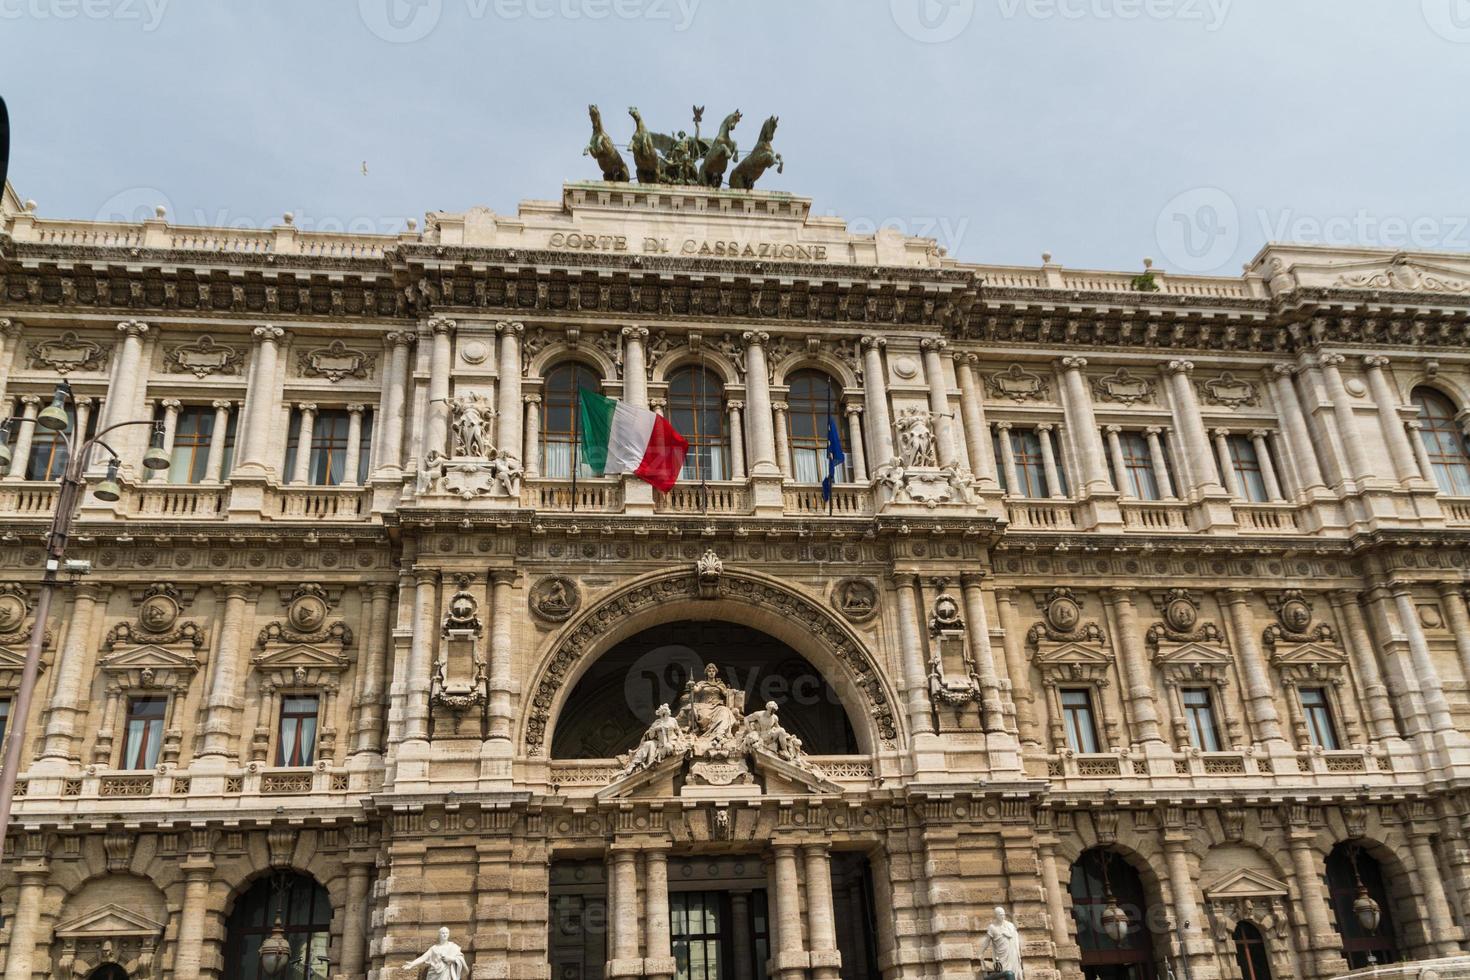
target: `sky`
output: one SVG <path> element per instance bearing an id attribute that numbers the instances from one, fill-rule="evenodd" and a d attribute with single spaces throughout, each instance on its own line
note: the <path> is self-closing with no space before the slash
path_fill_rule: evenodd
<path id="1" fill-rule="evenodd" d="M 12 185 L 46 217 L 139 219 L 161 204 L 175 223 L 270 226 L 289 210 L 304 229 L 401 232 L 408 217 L 481 205 L 512 215 L 521 199 L 558 200 L 562 181 L 600 176 L 583 149 L 590 134 L 586 105 L 597 102 L 617 143 L 632 134 L 626 107 L 638 106 L 654 131 L 690 128 L 690 106 L 705 105 L 706 132 L 735 107 L 744 115 L 735 137 L 748 150 L 767 115 L 781 117 L 774 145 L 786 164 L 759 186 L 810 197 L 814 214 L 842 217 L 859 233 L 885 226 L 932 238 L 962 261 L 1038 266 L 1044 251 L 1066 267 L 1135 270 L 1147 256 L 1167 271 L 1235 275 L 1268 239 L 1459 251 L 1470 249 L 1470 112 L 1470 0 L 0 0 L 0 87 L 13 117 Z"/>

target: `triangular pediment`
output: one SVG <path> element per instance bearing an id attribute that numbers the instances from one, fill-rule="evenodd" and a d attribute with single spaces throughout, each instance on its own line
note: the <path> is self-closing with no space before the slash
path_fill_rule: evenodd
<path id="1" fill-rule="evenodd" d="M 348 658 L 337 652 L 306 644 L 292 644 L 288 645 L 269 645 L 265 651 L 254 658 L 254 664 L 259 668 L 267 670 L 276 669 L 284 669 L 293 670 L 299 667 L 307 669 L 340 670 L 346 667 L 349 662 Z"/>
<path id="2" fill-rule="evenodd" d="M 151 668 L 155 670 L 168 669 L 196 670 L 201 666 L 191 644 L 169 647 L 147 644 L 138 646 L 117 647 L 99 662 L 99 668 L 106 670 L 125 670 Z"/>
<path id="3" fill-rule="evenodd" d="M 752 749 L 751 755 L 757 775 L 764 777 L 765 791 L 768 795 L 784 795 L 792 792 L 816 794 L 841 794 L 841 787 L 817 774 L 760 749 Z"/>
<path id="4" fill-rule="evenodd" d="M 1112 658 L 1106 648 L 1072 641 L 1057 642 L 1039 641 L 1037 647 L 1037 652 L 1033 660 L 1037 665 L 1066 664 L 1108 665 L 1112 663 Z"/>
<path id="5" fill-rule="evenodd" d="M 0 671 L 7 670 L 20 670 L 24 668 L 26 654 L 24 648 L 13 648 L 0 646 Z M 44 670 L 46 664 L 42 663 L 42 669 Z"/>
<path id="6" fill-rule="evenodd" d="M 1346 654 L 1339 648 L 1316 641 L 1297 643 L 1285 643 L 1278 641 L 1271 658 L 1273 664 L 1279 666 L 1319 664 L 1341 665 L 1347 662 Z"/>
<path id="7" fill-rule="evenodd" d="M 675 754 L 657 764 L 614 781 L 595 794 L 597 800 L 614 800 L 638 797 L 671 797 L 676 795 L 675 781 L 684 761 L 683 754 Z"/>
<path id="8" fill-rule="evenodd" d="M 1154 656 L 1155 664 L 1192 664 L 1227 665 L 1232 662 L 1228 651 L 1218 646 L 1194 641 L 1176 642 L 1160 641 Z"/>
<path id="9" fill-rule="evenodd" d="M 1229 872 L 1202 889 L 1207 900 L 1216 901 L 1240 898 L 1253 898 L 1283 896 L 1289 892 L 1286 884 L 1261 871 L 1247 868 L 1241 868 Z"/>
<path id="10" fill-rule="evenodd" d="M 151 919 L 134 910 L 114 904 L 109 904 L 57 926 L 54 933 L 58 938 L 156 937 L 162 934 L 166 924 Z"/>

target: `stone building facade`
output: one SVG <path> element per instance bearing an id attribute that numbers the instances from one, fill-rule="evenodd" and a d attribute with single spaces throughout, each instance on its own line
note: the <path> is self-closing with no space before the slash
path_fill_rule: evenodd
<path id="1" fill-rule="evenodd" d="M 13 459 L 0 481 L 0 706 L 9 711 L 30 629 L 46 630 L 41 687 L 25 739 L 16 814 L 0 875 L 4 977 L 264 978 L 259 949 L 278 924 L 293 953 L 279 976 L 389 977 L 449 929 L 476 977 L 971 978 L 981 971 L 992 906 L 1008 909 L 1031 977 L 1318 980 L 1370 962 L 1420 963 L 1461 953 L 1470 909 L 1470 651 L 1469 258 L 1271 245 L 1236 278 L 965 265 L 920 239 L 855 234 L 793 195 L 577 182 L 514 215 L 435 213 L 397 237 L 211 228 L 48 220 L 6 190 L 0 250 L 0 389 Z M 118 430 L 123 498 L 84 501 L 69 555 L 93 563 L 39 627 L 32 608 L 63 449 L 34 419 L 62 380 L 82 432 L 137 418 L 161 421 L 172 470 L 141 470 L 147 427 Z M 669 493 L 581 469 L 573 400 L 580 386 L 665 413 L 692 441 L 686 477 Z M 633 757 L 664 702 L 680 753 Z M 829 504 L 820 492 L 829 417 L 847 449 Z M 783 738 L 720 741 L 719 732 L 766 732 L 773 700 Z"/>

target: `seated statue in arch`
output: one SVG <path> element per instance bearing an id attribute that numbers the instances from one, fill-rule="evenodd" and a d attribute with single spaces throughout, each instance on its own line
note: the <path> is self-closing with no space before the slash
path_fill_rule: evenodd
<path id="1" fill-rule="evenodd" d="M 720 748 L 734 741 L 735 733 L 741 722 L 744 703 L 744 692 L 730 688 L 718 675 L 718 667 L 712 663 L 706 666 L 702 679 L 687 682 L 680 704 L 679 719 L 694 736 L 701 747 Z"/>

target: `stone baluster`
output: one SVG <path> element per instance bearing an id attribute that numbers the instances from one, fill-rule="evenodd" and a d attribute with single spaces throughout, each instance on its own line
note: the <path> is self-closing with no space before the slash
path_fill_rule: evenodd
<path id="1" fill-rule="evenodd" d="M 223 597 L 223 608 L 216 649 L 212 658 L 213 670 L 206 701 L 201 746 L 196 764 L 206 764 L 209 769 L 221 769 L 228 765 L 240 726 L 239 721 L 241 711 L 240 672 L 248 652 L 247 623 L 248 612 L 259 591 L 247 583 L 224 583 L 216 588 L 216 597 Z"/>
<path id="2" fill-rule="evenodd" d="M 994 491 L 999 489 L 998 478 L 988 423 L 985 415 L 983 398 L 976 377 L 978 355 L 971 353 L 955 353 L 954 358 L 956 375 L 961 389 L 963 424 L 970 464 L 975 475 L 978 487 L 982 490 Z"/>
<path id="3" fill-rule="evenodd" d="M 1015 605 L 1017 595 L 1013 589 L 997 590 L 996 595 L 1000 624 L 1003 634 L 1003 648 L 1017 715 L 1017 724 L 1022 742 L 1038 749 L 1041 745 L 1041 733 L 1035 709 L 1035 694 L 1030 681 L 1030 665 L 1025 653 L 1025 630 Z"/>
<path id="4" fill-rule="evenodd" d="M 640 407 L 647 408 L 647 373 L 645 343 L 650 331 L 644 327 L 623 327 L 620 332 L 624 340 L 623 384 L 623 398 L 627 403 Z"/>
<path id="5" fill-rule="evenodd" d="M 523 444 L 521 376 L 521 339 L 525 326 L 519 322 L 501 322 L 496 325 L 499 342 L 498 385 L 497 449 L 504 453 L 516 454 Z"/>
<path id="6" fill-rule="evenodd" d="M 1293 379 L 1297 369 L 1293 365 L 1279 364 L 1272 367 L 1273 383 L 1276 396 L 1276 406 L 1280 414 L 1299 486 L 1307 492 L 1324 487 L 1324 481 L 1316 453 L 1314 441 L 1311 437 Z"/>
<path id="7" fill-rule="evenodd" d="M 970 648 L 980 686 L 983 728 L 988 732 L 1004 731 L 1004 711 L 998 674 L 991 644 L 990 631 L 983 595 L 983 576 L 975 573 L 966 573 L 961 575 L 961 584 L 964 597 Z"/>
<path id="8" fill-rule="evenodd" d="M 1271 681 L 1256 638 L 1257 625 L 1249 604 L 1251 593 L 1249 589 L 1226 589 L 1221 594 L 1221 600 L 1230 613 L 1234 644 L 1245 681 L 1245 705 L 1255 738 L 1268 742 L 1284 742 L 1284 736 L 1273 693 L 1274 686 Z"/>
<path id="9" fill-rule="evenodd" d="M 774 477 L 783 475 L 777 464 L 775 436 L 773 426 L 773 415 L 764 343 L 770 338 L 766 332 L 748 331 L 741 335 L 745 345 L 746 369 L 746 398 L 751 439 L 748 461 L 751 475 L 758 477 Z"/>
<path id="10" fill-rule="evenodd" d="M 1166 369 L 1177 415 L 1176 426 L 1182 440 L 1184 460 L 1194 481 L 1196 492 L 1221 492 L 1223 489 L 1210 448 L 1195 390 L 1189 376 L 1195 367 L 1189 360 L 1175 360 L 1169 362 Z"/>
<path id="11" fill-rule="evenodd" d="M 660 850 L 649 850 L 644 853 L 645 930 L 644 971 L 642 975 L 653 980 L 670 980 L 676 972 L 676 963 L 672 954 L 667 876 L 667 852 Z M 745 934 L 736 932 L 736 944 L 740 945 Z"/>
<path id="12" fill-rule="evenodd" d="M 23 406 L 23 410 L 12 449 L 13 453 L 8 473 L 8 478 L 19 480 L 26 478 L 38 413 L 42 399 L 36 395 L 23 395 L 20 400 Z"/>
<path id="13" fill-rule="evenodd" d="M 233 403 L 227 400 L 213 400 L 214 416 L 204 478 L 205 482 L 212 483 L 222 482 L 224 477 L 224 457 L 228 435 L 229 418 Z"/>
<path id="14" fill-rule="evenodd" d="M 413 629 L 405 682 L 406 700 L 404 707 L 404 739 L 427 739 L 430 687 L 433 668 L 434 639 L 438 631 L 436 620 L 438 573 L 433 569 L 417 566 L 413 570 L 415 585 L 413 613 Z"/>
<path id="15" fill-rule="evenodd" d="M 1411 432 L 1410 439 L 1412 448 L 1419 471 L 1424 480 L 1437 484 L 1436 476 L 1422 435 L 1423 425 L 1422 421 L 1416 420 L 1407 421 L 1406 428 Z"/>
<path id="16" fill-rule="evenodd" d="M 849 462 L 852 468 L 853 480 L 858 483 L 866 483 L 868 479 L 861 418 L 862 414 L 862 405 L 848 402 L 844 407 L 848 428 L 848 440 L 847 453 Z"/>
<path id="17" fill-rule="evenodd" d="M 864 355 L 864 400 L 867 429 L 870 468 L 875 473 L 888 465 L 895 458 L 891 417 L 888 404 L 886 385 L 886 369 L 882 353 L 887 341 L 882 337 L 866 336 L 861 339 Z"/>
<path id="18" fill-rule="evenodd" d="M 1239 477 L 1233 464 L 1229 444 L 1230 430 L 1222 427 L 1213 430 L 1216 452 L 1226 491 L 1234 498 L 1238 500 L 1244 500 L 1244 491 Z"/>
<path id="19" fill-rule="evenodd" d="M 541 439 L 541 424 L 540 411 L 542 400 L 541 394 L 527 394 L 522 397 L 525 408 L 525 446 L 523 463 L 524 477 L 532 479 L 540 476 Z"/>
<path id="20" fill-rule="evenodd" d="M 1149 426 L 1144 431 L 1145 437 L 1150 454 L 1152 470 L 1162 499 L 1174 499 L 1176 495 L 1167 462 L 1167 458 L 1161 441 L 1162 428 L 1158 426 Z"/>
<path id="21" fill-rule="evenodd" d="M 314 435 L 314 423 L 318 406 L 314 403 L 300 403 L 296 406 L 299 413 L 299 422 L 293 468 L 290 480 L 291 485 L 304 485 L 310 482 Z"/>
<path id="22" fill-rule="evenodd" d="M 377 423 L 378 437 L 378 450 L 375 476 L 396 480 L 401 476 L 403 461 L 403 436 L 411 368 L 410 349 L 417 340 L 417 335 L 411 331 L 394 331 L 387 334 L 386 339 L 390 347 L 389 361 L 385 376 Z"/>
<path id="23" fill-rule="evenodd" d="M 40 757 L 61 762 L 79 760 L 77 724 L 84 717 L 87 705 L 86 688 L 91 675 L 87 665 L 94 647 L 93 624 L 99 604 L 105 605 L 110 590 L 109 586 L 84 584 L 75 587 L 72 609 L 67 621 L 65 640 L 56 663 L 56 674 Z"/>
<path id="24" fill-rule="evenodd" d="M 1125 699 L 1133 722 L 1135 740 L 1140 743 L 1163 743 L 1158 707 L 1155 695 L 1151 668 L 1143 643 L 1143 631 L 1140 627 L 1132 593 L 1125 589 L 1108 589 L 1103 592 L 1104 601 L 1110 606 L 1117 623 Z"/>
<path id="25" fill-rule="evenodd" d="M 1061 479 L 1055 456 L 1053 437 L 1054 425 L 1050 423 L 1040 423 L 1035 428 L 1041 450 L 1043 469 L 1047 483 L 1048 495 L 1053 499 L 1064 499 L 1068 496 Z"/>
<path id="26" fill-rule="evenodd" d="M 164 410 L 163 429 L 163 451 L 172 459 L 176 436 L 178 418 L 183 403 L 177 399 L 164 399 L 161 403 Z M 168 482 L 170 470 L 144 470 L 144 481 Z M 78 436 L 85 431 L 79 424 L 74 431 Z"/>
<path id="27" fill-rule="evenodd" d="M 1381 429 L 1390 454 L 1396 477 L 1401 482 L 1413 481 L 1419 473 L 1419 468 L 1402 418 L 1399 413 L 1398 401 L 1386 370 L 1390 363 L 1387 357 L 1380 355 L 1366 355 L 1363 359 L 1368 384 L 1377 412 Z"/>
<path id="28" fill-rule="evenodd" d="M 343 471 L 339 484 L 343 486 L 358 486 L 362 461 L 360 457 L 364 416 L 366 405 L 361 403 L 351 403 L 346 406 L 349 417 L 349 424 Z"/>
<path id="29" fill-rule="evenodd" d="M 1267 429 L 1254 429 L 1250 432 L 1253 448 L 1256 454 L 1268 500 L 1279 502 L 1285 500 L 1275 469 L 1274 461 L 1266 440 Z"/>
<path id="30" fill-rule="evenodd" d="M 512 688 L 514 675 L 512 630 L 515 617 L 512 595 L 519 573 L 513 569 L 492 569 L 490 575 L 492 586 L 492 623 L 489 672 L 490 700 L 490 737 L 497 739 L 510 739 L 513 723 Z"/>
<path id="31" fill-rule="evenodd" d="M 1008 421 L 1001 421 L 996 423 L 1001 452 L 1003 469 L 1006 481 L 1006 496 L 1023 496 L 1021 490 L 1011 434 L 1012 423 Z"/>
<path id="32" fill-rule="evenodd" d="M 811 980 L 838 980 L 841 956 L 837 948 L 831 880 L 830 860 L 827 843 L 804 844 L 807 918 L 811 972 Z"/>
<path id="33" fill-rule="evenodd" d="M 772 408 L 774 417 L 775 449 L 778 466 L 784 479 L 792 479 L 792 463 L 789 439 L 788 420 L 789 405 L 784 402 L 774 402 Z"/>
<path id="34" fill-rule="evenodd" d="M 894 576 L 897 591 L 900 640 L 904 671 L 905 701 L 912 732 L 933 734 L 934 726 L 928 696 L 928 673 L 925 665 L 919 628 L 920 616 L 919 585 L 917 576 L 909 573 L 901 573 Z"/>
<path id="35" fill-rule="evenodd" d="M 277 401 L 280 395 L 276 385 L 278 366 L 279 345 L 286 332 L 280 328 L 272 326 L 254 328 L 253 335 L 258 341 L 252 370 L 252 392 L 245 418 L 244 437 L 240 463 L 232 469 L 234 473 L 254 477 L 268 477 L 276 471 L 271 456 L 271 430 L 277 414 Z"/>
<path id="36" fill-rule="evenodd" d="M 1323 355 L 1318 359 L 1327 393 L 1332 405 L 1335 420 L 1351 478 L 1355 481 L 1374 478 L 1373 466 L 1357 424 L 1356 414 L 1351 395 L 1347 392 L 1339 367 L 1347 359 L 1341 354 L 1330 353 Z"/>
<path id="37" fill-rule="evenodd" d="M 1122 426 L 1115 424 L 1110 424 L 1105 427 L 1109 452 L 1117 482 L 1117 489 L 1121 496 L 1128 498 L 1137 498 L 1130 483 L 1121 441 Z"/>
<path id="38" fill-rule="evenodd" d="M 951 422 L 948 381 L 945 376 L 941 354 L 948 348 L 948 341 L 942 338 L 924 338 L 920 345 L 930 412 L 933 417 L 937 459 L 940 468 L 957 465 L 957 454 Z"/>
<path id="39" fill-rule="evenodd" d="M 1079 476 L 1083 484 L 1083 495 L 1089 495 L 1096 492 L 1110 492 L 1114 489 L 1109 478 L 1105 452 L 1084 372 L 1088 362 L 1084 357 L 1070 356 L 1059 359 L 1065 398 L 1064 409 L 1070 429 L 1076 436 L 1076 445 L 1081 457 Z"/>
<path id="40" fill-rule="evenodd" d="M 774 926 L 772 940 L 771 974 L 775 980 L 805 980 L 810 961 L 802 945 L 801 898 L 799 885 L 796 844 L 782 842 L 773 844 L 774 914 L 768 917 Z"/>
<path id="41" fill-rule="evenodd" d="M 1338 615 L 1339 621 L 1343 626 L 1343 636 L 1352 660 L 1354 671 L 1363 689 L 1370 729 L 1374 739 L 1390 739 L 1399 737 L 1392 709 L 1357 594 L 1349 591 L 1337 590 L 1328 595 Z"/>
<path id="42" fill-rule="evenodd" d="M 745 404 L 740 400 L 728 400 L 726 404 L 729 422 L 731 449 L 731 479 L 737 481 L 743 481 L 746 477 L 745 448 L 745 435 L 742 425 L 742 411 Z"/>

